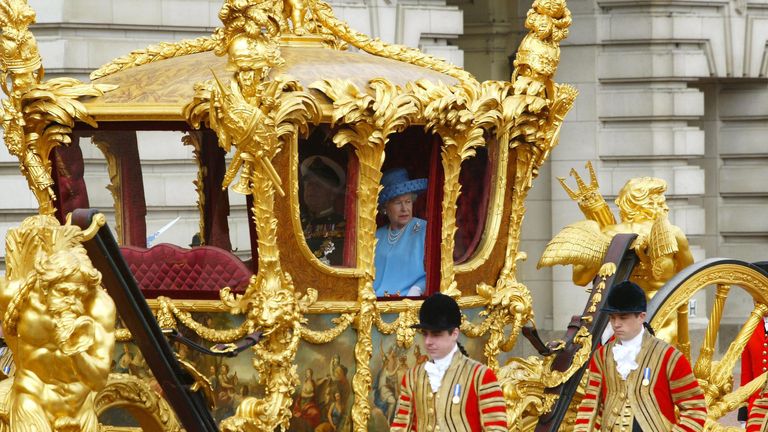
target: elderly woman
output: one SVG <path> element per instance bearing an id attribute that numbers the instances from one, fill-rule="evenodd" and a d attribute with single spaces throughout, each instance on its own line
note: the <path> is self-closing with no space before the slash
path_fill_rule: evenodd
<path id="1" fill-rule="evenodd" d="M 389 222 L 376 231 L 377 243 L 375 253 L 376 278 L 373 285 L 377 296 L 421 296 L 426 290 L 426 276 L 424 264 L 426 221 L 413 217 L 413 203 L 419 193 L 424 192 L 427 188 L 427 179 L 410 179 L 406 170 L 402 167 L 384 172 L 381 182 L 383 188 L 379 197 L 379 203 L 381 210 Z"/>

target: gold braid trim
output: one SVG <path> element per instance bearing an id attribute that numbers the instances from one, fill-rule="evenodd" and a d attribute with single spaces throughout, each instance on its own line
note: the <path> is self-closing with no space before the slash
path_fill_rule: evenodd
<path id="1" fill-rule="evenodd" d="M 352 45 L 370 54 L 411 64 L 439 72 L 455 78 L 463 83 L 478 85 L 477 80 L 468 72 L 442 59 L 423 53 L 417 49 L 402 45 L 388 44 L 377 38 L 371 39 L 368 35 L 355 31 L 347 23 L 336 18 L 333 14 L 331 6 L 322 0 L 310 0 L 310 7 L 315 18 L 335 36 Z"/>
<path id="2" fill-rule="evenodd" d="M 119 57 L 102 66 L 90 74 L 90 79 L 95 80 L 134 67 L 158 61 L 176 57 L 210 51 L 214 50 L 218 42 L 210 36 L 199 37 L 199 38 L 171 43 L 162 42 L 155 45 L 151 45 L 146 48 L 133 51 L 125 56 Z"/>

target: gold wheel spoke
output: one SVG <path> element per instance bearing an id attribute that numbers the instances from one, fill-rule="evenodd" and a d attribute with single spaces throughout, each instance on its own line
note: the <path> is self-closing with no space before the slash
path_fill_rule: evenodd
<path id="1" fill-rule="evenodd" d="M 730 285 L 722 284 L 718 284 L 714 301 L 708 324 L 704 341 L 699 356 L 694 367 L 694 375 L 698 378 L 709 382 L 712 370 L 712 359 L 725 303 L 728 293 L 730 290 Z M 713 396 L 708 393 L 707 396 Z"/>

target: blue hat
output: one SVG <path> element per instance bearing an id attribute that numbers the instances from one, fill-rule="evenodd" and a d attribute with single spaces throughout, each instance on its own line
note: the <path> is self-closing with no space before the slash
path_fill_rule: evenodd
<path id="1" fill-rule="evenodd" d="M 382 205 L 391 199 L 404 194 L 410 193 L 419 194 L 427 189 L 427 178 L 410 180 L 406 168 L 396 168 L 384 172 L 381 181 L 383 188 L 379 196 L 378 204 Z"/>

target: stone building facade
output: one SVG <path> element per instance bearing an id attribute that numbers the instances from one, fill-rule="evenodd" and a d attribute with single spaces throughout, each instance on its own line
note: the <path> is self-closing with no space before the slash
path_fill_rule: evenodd
<path id="1" fill-rule="evenodd" d="M 690 239 L 696 259 L 721 256 L 751 261 L 768 260 L 768 106 L 768 2 L 761 0 L 713 1 L 581 0 L 568 2 L 574 18 L 569 38 L 564 42 L 557 81 L 573 83 L 581 93 L 562 130 L 560 144 L 534 190 L 524 228 L 530 260 L 524 268 L 522 278 L 534 293 L 539 326 L 562 329 L 573 312 L 574 299 L 581 295 L 571 282 L 569 269 L 535 270 L 535 262 L 549 239 L 566 224 L 583 218 L 577 207 L 563 191 L 556 178 L 567 177 L 571 167 L 581 170 L 588 159 L 596 165 L 603 194 L 612 200 L 629 177 L 653 175 L 667 180 L 672 222 L 681 227 Z M 522 2 L 451 0 L 464 10 L 464 33 L 457 43 L 464 52 L 466 65 L 482 79 L 503 79 L 508 75 L 515 48 L 524 33 L 523 23 L 528 5 Z M 740 324 L 752 306 L 748 297 L 736 295 L 727 305 L 723 323 Z M 703 295 L 697 298 L 690 311 L 699 318 L 705 315 L 707 298 Z"/>
<path id="2" fill-rule="evenodd" d="M 541 173 L 528 202 L 523 248 L 531 258 L 521 269 L 520 279 L 533 291 L 537 324 L 544 329 L 562 329 L 584 294 L 570 282 L 570 269 L 534 269 L 546 242 L 566 224 L 583 218 L 556 181 L 574 167 L 581 170 L 588 159 L 597 168 L 603 193 L 611 200 L 629 177 L 652 175 L 667 180 L 672 222 L 684 228 L 697 258 L 724 256 L 753 261 L 768 259 L 768 24 L 768 0 L 576 0 L 568 3 L 574 17 L 570 37 L 564 42 L 557 81 L 573 83 L 581 93 L 563 128 L 560 144 Z M 209 34 L 218 24 L 219 0 L 28 0 L 38 13 L 35 29 L 48 76 L 73 76 L 86 81 L 89 72 L 113 58 L 160 41 L 174 41 Z M 499 0 L 378 0 L 332 0 L 336 14 L 357 29 L 390 42 L 411 45 L 465 67 L 480 79 L 509 79 L 514 51 L 525 32 L 523 23 L 529 2 Z M 161 240 L 183 245 L 192 237 L 197 221 L 190 147 L 168 146 L 160 152 L 150 144 L 141 152 L 153 185 L 147 196 L 150 232 L 178 216 L 182 218 Z M 0 180 L 4 191 L 14 191 L 0 200 L 0 235 L 35 210 L 35 203 L 14 161 L 3 147 L 0 151 Z M 243 253 L 248 248 L 243 197 L 231 195 L 234 248 Z M 98 151 L 87 149 L 86 175 L 106 185 L 109 177 Z M 726 312 L 726 320 L 737 324 L 751 307 L 748 297 L 736 297 Z M 92 193 L 91 206 L 108 208 L 112 199 L 106 190 Z M 700 296 L 696 307 L 703 312 L 707 297 Z M 147 141 L 180 137 L 147 135 Z"/>

